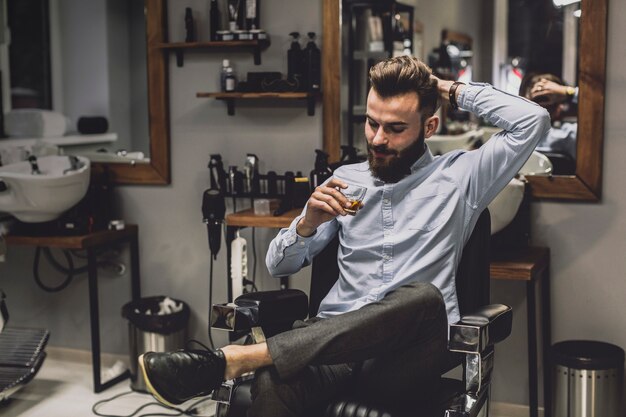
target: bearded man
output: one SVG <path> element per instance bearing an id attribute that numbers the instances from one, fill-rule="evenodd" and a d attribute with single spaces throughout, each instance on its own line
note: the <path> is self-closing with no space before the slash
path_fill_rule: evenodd
<path id="1" fill-rule="evenodd" d="M 405 56 L 389 59 L 372 67 L 369 74 L 371 88 L 368 95 L 365 132 L 369 161 L 338 168 L 331 179 L 315 189 L 301 214 L 272 241 L 265 261 L 271 274 L 278 277 L 296 273 L 338 235 L 340 242 L 337 257 L 341 276 L 322 302 L 316 317 L 294 323 L 292 330 L 268 338 L 266 342 L 246 346 L 230 345 L 211 351 L 185 351 L 143 354 L 140 363 L 150 389 L 159 400 L 172 405 L 213 390 L 225 380 L 256 370 L 249 416 L 264 417 L 300 416 L 345 390 L 351 389 L 401 407 L 403 402 L 432 394 L 447 356 L 447 327 L 460 319 L 454 277 L 464 247 L 481 212 L 519 170 L 551 126 L 547 111 L 531 101 L 499 91 L 488 84 L 451 82 L 437 79 L 426 65 L 414 58 Z M 436 132 L 440 120 L 435 114 L 441 99 L 472 113 L 503 129 L 479 149 L 471 151 L 458 150 L 434 158 L 424 141 Z M 342 193 L 350 184 L 367 188 L 362 205 L 355 215 L 348 215 L 349 200 Z"/>

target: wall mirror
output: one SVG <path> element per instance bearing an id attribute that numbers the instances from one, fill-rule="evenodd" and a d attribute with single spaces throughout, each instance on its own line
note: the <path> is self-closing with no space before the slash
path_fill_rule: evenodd
<path id="1" fill-rule="evenodd" d="M 367 68 L 381 58 L 379 48 L 387 49 L 388 54 L 401 53 L 403 48 L 412 47 L 412 53 L 432 65 L 445 55 L 448 65 L 442 65 L 453 71 L 456 79 L 461 75 L 476 81 L 486 81 L 504 90 L 518 89 L 521 78 L 515 79 L 518 69 L 528 72 L 555 73 L 570 85 L 578 86 L 578 104 L 570 105 L 569 122 L 577 124 L 572 161 L 568 170 L 561 169 L 559 175 L 527 175 L 533 197 L 547 199 L 599 201 L 601 194 L 606 47 L 607 0 L 535 0 L 476 0 L 469 3 L 461 0 L 444 0 L 436 3 L 413 0 L 401 0 L 402 5 L 409 6 L 411 14 L 393 8 L 394 1 L 323 0 L 323 89 L 324 147 L 334 160 L 339 159 L 341 145 L 363 142 L 362 126 L 359 122 L 360 112 L 364 107 L 367 87 L 360 95 L 351 96 L 350 79 L 365 80 Z M 386 7 L 391 11 L 391 32 L 400 42 L 383 47 L 372 44 L 375 29 L 371 17 L 383 16 Z M 448 38 L 445 43 L 460 47 L 452 55 L 443 53 L 444 37 Z"/>
<path id="2" fill-rule="evenodd" d="M 166 57 L 158 47 L 166 38 L 166 23 L 165 0 L 19 0 L 2 0 L 4 22 L 9 28 L 10 35 L 3 37 L 3 60 L 10 63 L 9 70 L 3 71 L 3 105 L 5 112 L 13 108 L 35 107 L 52 110 L 67 116 L 70 122 L 68 132 L 76 131 L 78 118 L 82 116 L 105 116 L 108 121 L 107 139 L 93 144 L 66 147 L 63 137 L 56 144 L 64 146 L 64 153 L 84 155 L 91 159 L 93 172 L 107 172 L 113 182 L 123 184 L 168 184 L 170 180 L 168 94 Z M 22 68 L 39 68 L 35 74 L 24 74 L 16 62 L 21 62 Z"/>

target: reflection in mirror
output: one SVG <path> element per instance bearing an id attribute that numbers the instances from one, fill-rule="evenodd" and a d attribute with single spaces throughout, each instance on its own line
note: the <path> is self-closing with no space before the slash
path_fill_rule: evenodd
<path id="1" fill-rule="evenodd" d="M 148 92 L 146 54 L 146 25 L 143 0 L 91 0 L 87 2 L 80 0 L 6 0 L 6 21 L 11 33 L 8 49 L 8 66 L 2 70 L 5 111 L 13 110 L 8 116 L 10 122 L 17 109 L 30 108 L 46 109 L 66 118 L 67 128 L 55 133 L 58 138 L 45 140 L 64 148 L 65 153 L 85 155 L 92 161 L 150 163 L 150 142 L 148 124 Z M 99 135 L 79 135 L 78 130 L 82 133 L 104 133 Z M 50 132 L 43 130 L 40 136 L 50 136 Z"/>
<path id="2" fill-rule="evenodd" d="M 533 198 L 584 201 L 597 201 L 601 198 L 602 187 L 604 124 L 604 101 L 606 77 L 607 13 L 607 0 L 582 0 L 580 4 L 581 14 L 579 21 L 577 76 L 577 86 L 579 90 L 577 135 L 576 144 L 576 169 L 574 175 L 532 176 L 527 177 Z M 341 4 L 335 0 L 323 0 L 323 24 L 322 71 L 324 148 L 331 156 L 331 161 L 339 160 L 342 144 L 347 140 L 341 126 L 346 124 L 345 114 L 340 111 L 345 88 L 341 82 L 343 78 L 341 61 L 342 45 L 341 37 L 342 27 Z M 485 0 L 485 3 L 492 3 L 496 7 L 477 11 L 486 15 L 493 13 L 492 17 L 494 30 L 499 33 L 507 33 L 502 28 L 507 26 L 507 10 L 508 0 Z M 493 39 L 493 52 L 480 55 L 486 57 L 507 55 L 507 37 Z M 415 25 L 415 30 L 422 41 L 426 43 L 426 31 Z M 436 2 L 442 10 L 446 9 L 450 0 Z M 466 11 L 470 17 L 476 11 L 475 2 Z M 416 52 L 423 51 L 418 42 L 414 42 Z M 500 68 L 494 68 L 491 73 L 497 73 Z M 568 48 L 574 43 L 567 41 Z"/>
<path id="3" fill-rule="evenodd" d="M 0 22 L 7 27 L 7 4 L 12 3 L 18 9 L 30 9 L 26 15 L 37 14 L 43 17 L 37 25 L 20 25 L 30 37 L 37 37 L 37 33 L 48 33 L 43 38 L 44 52 L 33 52 L 33 48 L 14 48 L 17 56 L 39 55 L 44 64 L 34 66 L 46 69 L 42 82 L 47 99 L 35 107 L 55 110 L 55 114 L 72 119 L 69 123 L 70 131 L 77 128 L 77 119 L 81 116 L 104 116 L 107 120 L 107 134 L 94 136 L 84 135 L 47 139 L 58 144 L 96 142 L 93 146 L 70 147 L 65 151 L 87 155 L 93 161 L 92 172 L 99 173 L 106 171 L 114 183 L 135 184 L 168 184 L 170 179 L 169 134 L 169 114 L 167 92 L 167 69 L 165 57 L 159 46 L 166 41 L 165 0 L 21 0 L 0 0 Z M 8 31 L 0 31 L 0 49 L 2 68 L 2 103 L 5 111 L 12 108 L 11 94 L 13 78 L 9 76 L 9 36 L 1 36 Z M 0 148 L 10 141 L 1 139 Z M 27 83 L 29 89 L 38 82 Z M 106 153 L 93 151 L 106 150 Z"/>
<path id="4" fill-rule="evenodd" d="M 401 54 L 412 54 L 428 64 L 439 78 L 466 81 L 487 82 L 512 94 L 521 94 L 550 110 L 554 126 L 550 136 L 540 143 L 537 150 L 546 156 L 553 165 L 544 174 L 575 175 L 578 104 L 578 49 L 580 1 L 564 0 L 545 0 L 530 2 L 526 0 L 497 0 L 468 3 L 461 0 L 443 0 L 436 2 L 403 0 L 402 4 L 391 1 L 380 2 L 343 0 L 341 11 L 341 145 L 357 148 L 359 155 L 365 155 L 363 135 L 365 119 L 365 105 L 368 91 L 367 74 L 370 67 L 384 58 Z M 498 130 L 466 112 L 445 107 L 440 110 L 441 123 L 438 133 L 427 141 L 432 152 L 438 155 L 457 148 L 474 149 L 489 139 Z"/>

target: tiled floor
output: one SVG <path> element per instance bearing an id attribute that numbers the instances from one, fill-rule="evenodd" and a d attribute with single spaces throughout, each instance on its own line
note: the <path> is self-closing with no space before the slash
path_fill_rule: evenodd
<path id="1" fill-rule="evenodd" d="M 108 415 L 127 416 L 131 414 L 138 408 L 149 403 L 153 404 L 141 410 L 138 414 L 156 413 L 175 414 L 173 410 L 158 406 L 150 395 L 131 392 L 128 380 L 123 381 L 99 394 L 93 394 L 91 367 L 88 363 L 56 358 L 48 356 L 36 378 L 5 402 L 0 404 L 0 416 L 5 417 L 74 417 L 93 416 L 92 407 L 96 402 L 110 398 L 118 394 L 129 392 L 129 394 L 97 407 L 99 413 Z M 199 416 L 213 416 L 215 411 L 215 403 L 208 400 L 198 406 Z M 181 405 L 182 409 L 190 406 L 195 400 Z"/>
<path id="2" fill-rule="evenodd" d="M 134 413 L 138 408 L 151 403 L 135 415 L 154 413 L 175 414 L 173 410 L 164 408 L 158 405 L 150 395 L 131 392 L 128 379 L 99 394 L 93 394 L 91 367 L 88 356 L 74 353 L 69 355 L 67 353 L 49 352 L 49 355 L 37 376 L 34 380 L 15 394 L 7 401 L 0 403 L 0 417 L 79 417 L 96 415 L 91 411 L 95 403 L 124 393 L 128 394 L 97 407 L 96 411 L 106 416 L 128 416 Z M 207 400 L 198 405 L 198 416 L 213 416 L 215 412 L 215 402 Z M 196 401 L 192 400 L 184 404 L 179 408 L 184 409 L 189 407 Z M 501 414 L 497 415 L 492 414 L 493 417 L 506 417 Z"/>

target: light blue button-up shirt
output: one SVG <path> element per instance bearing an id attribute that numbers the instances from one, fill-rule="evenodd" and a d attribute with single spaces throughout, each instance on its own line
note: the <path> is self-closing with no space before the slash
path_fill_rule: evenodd
<path id="1" fill-rule="evenodd" d="M 315 234 L 309 237 L 298 236 L 296 226 L 304 212 L 292 222 L 289 228 L 282 229 L 270 245 L 265 261 L 272 276 L 292 275 L 305 266 L 338 234 L 340 241 L 338 252 L 339 278 L 320 305 L 318 316 L 325 318 L 351 311 L 382 298 L 391 290 L 413 281 L 429 282 L 439 288 L 445 301 L 449 322 L 454 323 L 460 319 L 455 284 L 455 276 L 462 250 L 480 214 L 523 165 L 541 138 L 546 135 L 550 127 L 550 118 L 543 108 L 527 100 L 498 90 L 487 84 L 472 83 L 463 90 L 458 99 L 459 107 L 472 112 L 503 129 L 478 150 L 470 151 L 457 150 L 435 158 L 428 149 L 411 168 L 411 174 L 397 183 L 385 183 L 372 176 L 367 162 L 339 167 L 333 174 L 342 181 L 367 187 L 364 205 L 355 216 L 339 216 L 319 226 Z"/>

